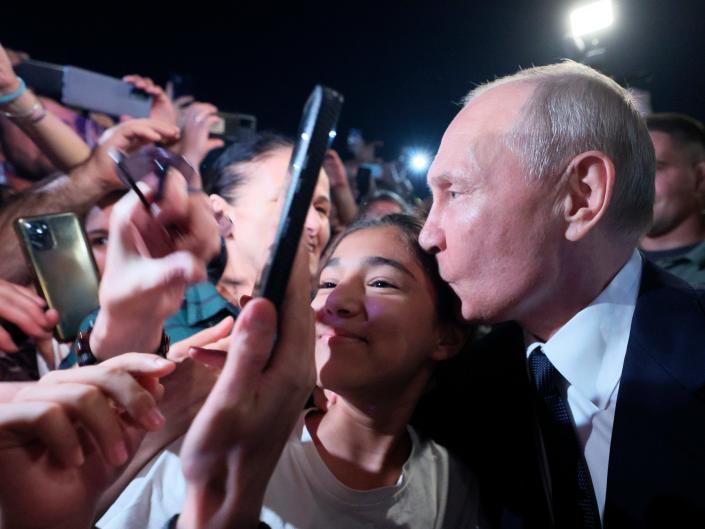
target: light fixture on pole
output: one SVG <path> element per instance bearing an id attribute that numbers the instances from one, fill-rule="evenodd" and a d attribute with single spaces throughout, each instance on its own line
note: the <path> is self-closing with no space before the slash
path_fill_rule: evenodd
<path id="1" fill-rule="evenodd" d="M 605 53 L 605 49 L 600 46 L 599 38 L 604 31 L 615 23 L 615 12 L 612 0 L 599 0 L 588 3 L 584 3 L 574 8 L 569 14 L 570 30 L 570 36 L 579 52 L 583 54 L 585 62 L 593 62 L 598 57 Z"/>

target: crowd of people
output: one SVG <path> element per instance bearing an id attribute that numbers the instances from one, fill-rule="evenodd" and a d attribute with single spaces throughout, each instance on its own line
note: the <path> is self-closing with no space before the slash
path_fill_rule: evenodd
<path id="1" fill-rule="evenodd" d="M 123 79 L 153 98 L 148 118 L 114 117 L 67 106 L 34 93 L 14 71 L 27 56 L 0 47 L 0 150 L 3 184 L 0 225 L 0 526 L 13 529 L 250 528 L 594 528 L 701 527 L 705 519 L 705 292 L 705 127 L 693 117 L 674 113 L 639 114 L 628 91 L 595 69 L 570 61 L 530 68 L 474 88 L 447 129 L 427 177 L 433 200 L 419 201 L 395 167 L 375 157 L 374 142 L 350 141 L 350 160 L 328 149 L 320 171 L 282 308 L 253 295 L 277 230 L 295 140 L 272 131 L 231 142 L 210 134 L 219 112 L 210 102 L 176 101 L 149 78 L 131 74 Z M 14 226 L 16 219 L 73 212 L 83 226 L 99 282 L 98 303 L 68 340 L 54 333 L 63 313 L 44 297 Z"/>

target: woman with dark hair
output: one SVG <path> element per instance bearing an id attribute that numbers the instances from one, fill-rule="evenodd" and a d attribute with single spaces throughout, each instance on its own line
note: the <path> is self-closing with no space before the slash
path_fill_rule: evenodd
<path id="1" fill-rule="evenodd" d="M 211 204 L 220 222 L 228 226 L 225 230 L 225 241 L 228 252 L 228 261 L 217 287 L 218 292 L 231 303 L 238 305 L 242 295 L 251 295 L 256 279 L 266 260 L 270 246 L 274 240 L 287 185 L 287 171 L 293 148 L 293 141 L 283 136 L 271 133 L 261 133 L 249 141 L 232 145 L 222 152 L 204 177 L 204 189 L 210 196 Z M 310 271 L 313 279 L 318 269 L 320 257 L 330 237 L 329 217 L 331 207 L 329 179 L 322 169 L 306 220 L 303 234 L 310 257 Z"/>
<path id="2" fill-rule="evenodd" d="M 457 298 L 439 275 L 435 259 L 420 248 L 417 238 L 423 222 L 412 216 L 394 215 L 354 223 L 335 240 L 323 261 L 317 294 L 312 304 L 316 314 L 316 355 L 317 385 L 334 394 L 325 410 L 311 409 L 303 413 L 297 429 L 285 449 L 267 490 L 262 519 L 272 527 L 337 527 L 475 528 L 479 521 L 476 484 L 473 478 L 442 446 L 422 437 L 408 422 L 427 387 L 437 364 L 455 355 L 466 342 L 470 331 L 459 322 Z"/>

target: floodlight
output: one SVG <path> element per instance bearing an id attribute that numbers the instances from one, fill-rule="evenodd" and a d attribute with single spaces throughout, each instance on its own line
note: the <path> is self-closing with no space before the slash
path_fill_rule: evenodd
<path id="1" fill-rule="evenodd" d="M 613 24 L 614 18 L 613 6 L 611 0 L 600 0 L 574 9 L 570 14 L 570 22 L 572 37 L 577 40 L 581 38 L 606 28 Z"/>
<path id="2" fill-rule="evenodd" d="M 409 159 L 409 168 L 413 171 L 419 173 L 426 171 L 430 165 L 431 160 L 429 155 L 425 152 L 416 150 L 412 153 Z"/>

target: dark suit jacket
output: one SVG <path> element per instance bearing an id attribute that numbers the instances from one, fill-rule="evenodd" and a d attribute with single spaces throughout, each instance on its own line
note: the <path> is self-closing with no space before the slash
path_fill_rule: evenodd
<path id="1" fill-rule="evenodd" d="M 645 263 L 621 379 L 611 443 L 604 522 L 604 529 L 705 527 L 705 292 L 696 290 L 651 264 Z M 533 402 L 525 365 L 525 351 L 522 332 L 515 323 L 500 325 L 468 353 L 459 357 L 440 372 L 438 388 L 421 404 L 416 423 L 463 458 L 478 474 L 486 518 L 496 527 L 549 529 L 552 525 L 547 490 L 536 448 Z"/>

